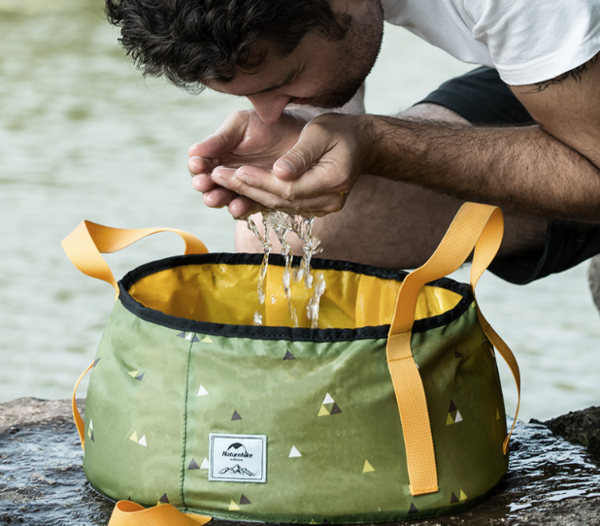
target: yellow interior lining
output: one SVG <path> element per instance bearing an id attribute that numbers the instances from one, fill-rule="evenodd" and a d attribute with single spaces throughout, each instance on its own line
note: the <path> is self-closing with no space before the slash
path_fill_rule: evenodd
<path id="1" fill-rule="evenodd" d="M 263 325 L 293 327 L 282 285 L 284 267 L 269 265 L 265 284 L 266 298 L 264 305 L 259 304 L 257 290 L 259 266 L 253 265 L 203 264 L 178 267 L 158 272 L 137 281 L 129 290 L 130 295 L 143 305 L 168 315 L 206 322 L 241 325 L 254 325 L 254 316 L 257 311 L 262 315 Z M 314 275 L 322 273 L 325 280 L 325 290 L 320 302 L 318 328 L 355 328 L 390 324 L 400 282 L 338 270 L 315 270 Z M 419 294 L 416 311 L 416 320 L 441 314 L 455 307 L 461 299 L 460 294 L 438 287 L 426 286 Z M 310 327 L 311 323 L 307 316 L 307 306 L 313 291 L 306 289 L 303 281 L 292 283 L 292 305 L 296 310 L 299 327 Z"/>

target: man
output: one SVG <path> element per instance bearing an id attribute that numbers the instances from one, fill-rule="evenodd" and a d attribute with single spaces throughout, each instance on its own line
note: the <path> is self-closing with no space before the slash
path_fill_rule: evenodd
<path id="1" fill-rule="evenodd" d="M 236 218 L 270 207 L 319 217 L 314 233 L 322 238 L 323 256 L 391 267 L 411 268 L 421 264 L 431 253 L 463 199 L 502 206 L 508 216 L 505 240 L 492 270 L 508 281 L 524 283 L 573 266 L 600 251 L 600 63 L 600 5 L 594 0 L 359 0 L 106 0 L 110 21 L 122 26 L 122 43 L 147 74 L 165 75 L 176 84 L 190 88 L 204 87 L 249 98 L 255 110 L 234 113 L 212 136 L 190 148 L 189 167 L 208 207 L 226 206 Z M 503 82 L 488 68 L 455 80 L 397 118 L 360 114 L 361 86 L 374 63 L 380 47 L 384 18 L 413 32 L 464 61 L 496 68 Z M 261 250 L 248 233 L 238 228 L 237 249 Z"/>

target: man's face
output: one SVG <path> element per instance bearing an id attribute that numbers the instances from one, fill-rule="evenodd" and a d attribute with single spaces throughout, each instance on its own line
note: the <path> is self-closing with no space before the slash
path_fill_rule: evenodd
<path id="1" fill-rule="evenodd" d="M 359 89 L 375 63 L 381 44 L 383 32 L 383 16 L 379 2 L 368 0 L 350 4 L 354 11 L 348 11 L 353 17 L 353 21 L 344 39 L 339 41 L 331 42 L 318 35 L 307 34 L 291 54 L 283 58 L 268 50 L 266 59 L 257 72 L 249 73 L 239 72 L 232 81 L 224 83 L 209 81 L 206 86 L 219 92 L 248 97 L 263 122 L 276 123 L 287 104 L 306 104 L 322 108 L 338 108 L 349 102 Z"/>

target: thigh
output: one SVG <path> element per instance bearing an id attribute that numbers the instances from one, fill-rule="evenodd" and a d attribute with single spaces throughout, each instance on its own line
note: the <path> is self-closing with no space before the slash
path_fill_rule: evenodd
<path id="1" fill-rule="evenodd" d="M 357 182 L 344 207 L 340 212 L 315 219 L 313 233 L 320 239 L 322 252 L 316 257 L 348 261 L 388 268 L 414 268 L 423 264 L 433 252 L 444 234 L 454 215 L 462 203 L 454 199 L 412 186 L 396 183 L 376 176 L 364 175 Z M 236 249 L 240 252 L 263 252 L 262 246 L 244 222 L 239 221 L 236 234 Z M 295 255 L 302 255 L 302 244 L 293 234 L 287 237 Z M 279 250 L 279 244 L 274 235 L 270 236 L 275 251 Z M 259 214 L 253 219 L 262 233 L 261 218 Z"/>
<path id="2" fill-rule="evenodd" d="M 339 212 L 315 220 L 314 233 L 321 241 L 322 251 L 318 257 L 350 261 L 387 268 L 411 269 L 422 265 L 432 254 L 444 235 L 455 214 L 463 202 L 448 196 L 413 186 L 370 175 L 363 175 L 359 180 L 356 187 L 349 196 L 345 207 Z M 526 279 L 517 276 L 527 275 L 528 267 L 535 268 L 544 251 L 544 241 L 546 237 L 547 221 L 542 218 L 505 214 L 505 234 L 499 254 L 503 264 L 497 266 L 497 275 L 511 281 Z M 239 221 L 236 234 L 236 249 L 240 252 L 263 252 L 262 246 L 244 222 Z M 302 243 L 291 234 L 288 238 L 295 255 L 302 255 Z M 275 250 L 279 250 L 279 244 L 273 234 L 271 240 Z M 257 215 L 255 222 L 262 232 L 261 218 Z"/>

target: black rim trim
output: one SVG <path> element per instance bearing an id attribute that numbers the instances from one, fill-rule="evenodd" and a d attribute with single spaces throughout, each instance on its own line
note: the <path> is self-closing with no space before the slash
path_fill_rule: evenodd
<path id="1" fill-rule="evenodd" d="M 328 342 L 386 338 L 390 328 L 389 324 L 373 327 L 363 327 L 355 329 L 317 329 L 224 324 L 196 321 L 169 315 L 143 305 L 129 295 L 128 290 L 135 282 L 154 273 L 182 266 L 207 264 L 252 265 L 260 265 L 263 258 L 262 254 L 246 254 L 213 253 L 209 254 L 176 256 L 147 263 L 127 273 L 119 283 L 121 303 L 128 311 L 142 319 L 175 330 L 217 336 L 253 339 Z M 429 283 L 451 291 L 463 296 L 458 304 L 451 310 L 437 316 L 415 321 L 412 333 L 420 333 L 448 324 L 461 316 L 468 308 L 474 299 L 469 286 L 446 277 Z M 311 268 L 318 270 L 329 270 L 348 271 L 360 274 L 401 281 L 406 277 L 407 272 L 341 261 L 314 258 L 311 262 Z M 269 265 L 284 266 L 284 258 L 279 255 L 270 255 Z M 294 265 L 299 264 L 300 258 L 294 258 Z"/>

